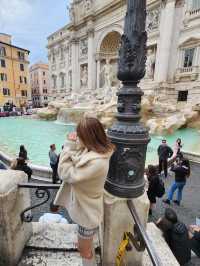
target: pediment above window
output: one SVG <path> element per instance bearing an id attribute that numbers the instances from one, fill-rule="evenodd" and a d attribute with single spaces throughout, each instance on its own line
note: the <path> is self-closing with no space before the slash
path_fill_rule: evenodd
<path id="1" fill-rule="evenodd" d="M 190 37 L 192 38 L 190 38 L 183 42 L 179 45 L 179 48 L 185 48 L 199 46 L 200 44 L 200 38 Z"/>

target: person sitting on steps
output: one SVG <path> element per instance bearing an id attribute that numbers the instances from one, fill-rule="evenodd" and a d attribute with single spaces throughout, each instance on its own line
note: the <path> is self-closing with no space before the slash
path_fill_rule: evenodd
<path id="1" fill-rule="evenodd" d="M 25 159 L 20 157 L 21 158 L 18 158 L 11 163 L 11 169 L 25 172 L 26 173 L 28 177 L 28 181 L 32 180 L 31 179 L 32 174 L 32 170 L 27 164 L 25 161 Z"/>
<path id="2" fill-rule="evenodd" d="M 172 252 L 181 266 L 185 265 L 190 262 L 191 258 L 191 250 L 189 236 L 188 230 L 185 224 L 179 221 L 177 216 L 174 210 L 167 208 L 165 211 L 164 217 L 161 218 L 157 221 L 157 225 L 159 229 L 163 232 L 163 236 L 165 240 L 169 246 Z"/>

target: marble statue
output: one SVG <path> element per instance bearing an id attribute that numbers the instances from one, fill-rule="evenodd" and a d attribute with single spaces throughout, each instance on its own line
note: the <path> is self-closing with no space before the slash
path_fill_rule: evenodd
<path id="1" fill-rule="evenodd" d="M 148 79 L 154 79 L 155 62 L 156 60 L 155 54 L 152 50 L 148 50 L 146 65 L 146 73 L 145 78 Z"/>
<path id="2" fill-rule="evenodd" d="M 68 60 L 69 66 L 71 66 L 72 60 L 72 50 L 71 46 L 69 47 Z"/>
<path id="3" fill-rule="evenodd" d="M 92 0 L 84 0 L 84 11 L 86 12 L 90 11 L 90 10 L 92 6 Z"/>
<path id="4" fill-rule="evenodd" d="M 113 68 L 111 64 L 110 65 L 110 60 L 108 59 L 106 59 L 106 63 L 103 67 L 101 72 L 104 73 L 104 82 L 105 80 L 104 87 L 107 88 L 111 88 L 113 79 Z"/>
<path id="5" fill-rule="evenodd" d="M 81 87 L 82 87 L 86 88 L 88 84 L 88 71 L 87 66 L 85 66 L 82 68 L 81 79 Z"/>
<path id="6" fill-rule="evenodd" d="M 146 24 L 147 32 L 150 32 L 158 29 L 159 25 L 160 17 L 160 6 L 159 8 L 151 10 L 150 9 L 147 13 L 147 19 Z"/>
<path id="7" fill-rule="evenodd" d="M 80 55 L 82 56 L 86 56 L 88 53 L 88 48 L 87 39 L 83 39 L 82 41 L 81 39 L 80 46 Z"/>
<path id="8" fill-rule="evenodd" d="M 70 20 L 72 22 L 74 22 L 75 16 L 75 12 L 74 7 L 72 2 L 69 6 L 67 6 L 68 11 Z"/>

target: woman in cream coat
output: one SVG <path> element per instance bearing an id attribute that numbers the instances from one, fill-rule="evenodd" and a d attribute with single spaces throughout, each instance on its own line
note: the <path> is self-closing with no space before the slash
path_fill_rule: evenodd
<path id="1" fill-rule="evenodd" d="M 67 142 L 64 149 L 61 154 L 58 169 L 59 175 L 63 182 L 57 194 L 54 204 L 65 207 L 67 210 L 71 218 L 78 226 L 78 248 L 83 259 L 88 261 L 88 265 L 94 265 L 92 261 L 94 261 L 93 246 L 93 238 L 99 227 L 102 220 L 103 212 L 103 195 L 104 185 L 109 167 L 109 161 L 113 151 L 113 146 L 107 137 L 101 123 L 95 118 L 90 118 L 83 118 L 77 127 L 77 132 L 69 134 Z"/>

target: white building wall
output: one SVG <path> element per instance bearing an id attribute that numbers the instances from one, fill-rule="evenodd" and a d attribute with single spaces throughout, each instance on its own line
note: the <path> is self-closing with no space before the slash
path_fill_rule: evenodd
<path id="1" fill-rule="evenodd" d="M 147 0 L 147 11 L 148 17 L 147 21 L 148 39 L 147 45 L 155 54 L 155 62 L 147 61 L 154 65 L 153 76 L 151 77 L 146 76 L 142 83 L 142 88 L 147 91 L 158 89 L 164 93 L 166 93 L 175 101 L 177 102 L 178 90 L 190 90 L 189 95 L 189 100 L 193 99 L 193 93 L 198 100 L 197 94 L 200 94 L 199 86 L 200 88 L 200 10 L 191 10 L 191 0 L 182 1 L 169 0 L 165 1 L 155 0 Z M 53 74 L 57 76 L 57 85 L 56 90 L 52 90 L 55 97 L 64 97 L 70 93 L 70 78 L 69 74 L 72 70 L 72 91 L 77 92 L 82 91 L 81 87 L 82 69 L 83 65 L 86 65 L 88 69 L 88 89 L 99 89 L 100 79 L 99 74 L 101 70 L 100 51 L 101 44 L 105 36 L 111 32 L 116 31 L 122 34 L 123 30 L 124 18 L 126 10 L 126 1 L 122 0 L 103 0 L 87 1 L 88 5 L 86 7 L 84 0 L 72 3 L 70 10 L 71 22 L 63 28 L 48 37 L 49 66 L 50 68 L 50 81 Z M 194 61 L 194 68 L 192 68 L 191 73 L 183 69 L 184 53 L 184 43 L 192 41 L 197 46 Z M 82 39 L 87 39 L 87 45 L 88 53 L 85 57 L 80 56 L 80 44 Z M 61 71 L 66 73 L 66 82 L 65 91 L 61 90 L 59 86 L 59 75 Z M 65 60 L 64 64 L 60 62 L 59 53 L 62 44 L 65 48 Z M 55 50 L 56 63 L 52 65 L 52 51 Z M 71 48 L 72 63 L 70 65 L 69 58 Z M 63 32 L 62 37 L 60 32 Z"/>

